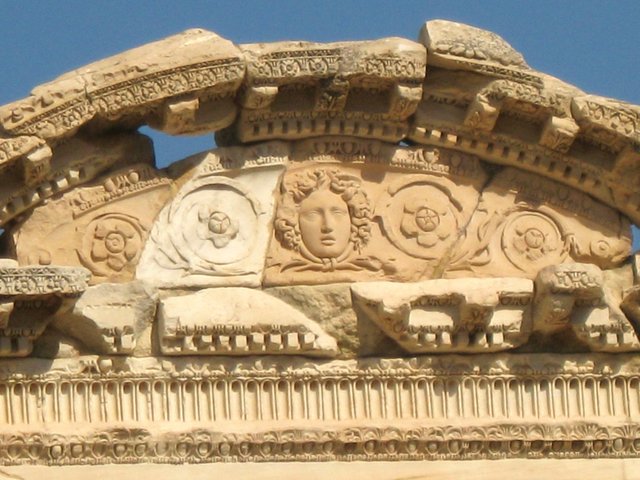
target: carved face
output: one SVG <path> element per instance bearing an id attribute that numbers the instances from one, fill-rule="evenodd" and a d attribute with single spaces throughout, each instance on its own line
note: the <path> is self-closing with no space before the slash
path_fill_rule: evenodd
<path id="1" fill-rule="evenodd" d="M 353 251 L 360 252 L 362 247 L 368 243 L 371 229 L 372 206 L 362 186 L 360 178 L 334 170 L 318 169 L 295 174 L 283 183 L 283 196 L 274 223 L 276 237 L 285 248 L 299 252 L 308 262 L 324 264 L 327 259 L 334 263 L 343 261 Z"/>
<path id="2" fill-rule="evenodd" d="M 351 222 L 348 207 L 340 195 L 324 189 L 313 193 L 301 202 L 299 209 L 299 223 L 302 240 L 310 253 L 320 258 L 334 258 L 340 256 L 348 247 L 351 231 Z"/>

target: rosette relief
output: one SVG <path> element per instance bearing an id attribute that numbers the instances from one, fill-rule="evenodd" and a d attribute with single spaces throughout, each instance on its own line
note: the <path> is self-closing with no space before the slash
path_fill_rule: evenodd
<path id="1" fill-rule="evenodd" d="M 244 171 L 233 177 L 205 174 L 192 179 L 162 212 L 157 220 L 143 254 L 138 271 L 138 277 L 159 284 L 204 285 L 259 285 L 273 207 L 273 193 L 281 170 L 277 167 Z"/>

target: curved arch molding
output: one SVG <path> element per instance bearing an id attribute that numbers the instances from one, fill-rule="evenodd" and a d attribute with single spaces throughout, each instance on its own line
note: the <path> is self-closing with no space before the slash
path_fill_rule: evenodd
<path id="1" fill-rule="evenodd" d="M 80 68 L 34 89 L 29 97 L 0 107 L 0 181 L 8 187 L 0 199 L 0 225 L 54 193 L 87 181 L 106 169 L 94 155 L 82 155 L 74 161 L 60 151 L 65 140 L 101 142 L 115 124 L 132 132 L 143 123 L 174 135 L 215 132 L 219 146 L 277 139 L 300 139 L 322 135 L 342 135 L 446 147 L 477 155 L 488 162 L 534 172 L 582 191 L 619 210 L 637 224 L 640 219 L 640 198 L 635 188 L 639 180 L 640 108 L 587 93 L 529 67 L 522 56 L 496 34 L 458 23 L 436 20 L 425 23 L 416 42 L 394 37 L 373 41 L 320 44 L 301 42 L 237 45 L 209 31 L 189 30 Z M 119 152 L 110 162 L 152 161 L 151 148 L 138 138 L 135 154 Z"/>

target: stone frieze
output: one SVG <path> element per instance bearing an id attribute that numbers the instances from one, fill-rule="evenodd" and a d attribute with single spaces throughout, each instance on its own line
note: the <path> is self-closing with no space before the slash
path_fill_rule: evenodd
<path id="1" fill-rule="evenodd" d="M 80 465 L 154 463 L 369 461 L 639 457 L 640 365 L 634 355 L 640 348 L 640 279 L 637 256 L 632 255 L 631 224 L 640 221 L 638 107 L 586 93 L 529 67 L 523 56 L 496 34 L 440 19 L 424 24 L 417 42 L 397 38 L 324 44 L 301 42 L 235 45 L 211 32 L 191 30 L 90 65 L 35 88 L 30 96 L 0 109 L 0 280 L 0 465 Z M 135 130 L 144 124 L 172 135 L 214 134 L 218 147 L 157 169 L 152 142 Z"/>

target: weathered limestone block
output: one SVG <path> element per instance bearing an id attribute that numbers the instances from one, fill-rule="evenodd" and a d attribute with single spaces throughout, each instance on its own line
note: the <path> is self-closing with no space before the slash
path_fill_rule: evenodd
<path id="1" fill-rule="evenodd" d="M 0 126 L 6 131 L 15 135 L 33 135 L 53 141 L 72 134 L 95 116 L 111 120 L 147 114 L 165 99 L 191 93 L 204 97 L 208 101 L 233 95 L 241 83 L 245 69 L 242 52 L 230 42 L 212 33 L 196 28 L 88 65 L 34 89 L 30 97 L 4 106 L 0 110 Z M 230 111 L 226 123 L 231 123 L 236 112 Z M 187 131 L 193 131 L 194 126 L 188 122 Z"/>
<path id="2" fill-rule="evenodd" d="M 10 316 L 6 320 L 6 324 L 0 328 L 0 358 L 7 357 L 27 357 L 32 353 L 35 341 L 43 334 L 53 315 L 60 306 L 62 300 L 58 297 L 50 295 L 46 296 L 34 296 L 17 298 L 12 301 Z M 8 302 L 4 302 L 4 308 L 8 308 Z"/>
<path id="3" fill-rule="evenodd" d="M 535 281 L 536 293 L 533 317 L 533 327 L 536 332 L 548 335 L 569 330 L 573 331 L 579 341 L 585 344 L 591 351 L 627 351 L 640 349 L 640 343 L 632 325 L 623 314 L 604 282 L 602 271 L 596 265 L 568 263 L 544 268 L 538 274 Z"/>
<path id="4" fill-rule="evenodd" d="M 158 118 L 151 117 L 148 124 L 152 127 L 173 135 L 186 134 L 193 135 L 216 131 L 228 126 L 234 121 L 237 113 L 237 108 L 232 97 L 225 97 L 209 100 L 194 98 L 186 100 L 182 98 L 174 101 L 166 101 Z"/>
<path id="5" fill-rule="evenodd" d="M 89 279 L 89 272 L 84 268 L 64 266 L 17 266 L 0 266 L 0 297 L 39 296 L 47 295 L 72 296 L 79 294 L 86 289 Z"/>
<path id="6" fill-rule="evenodd" d="M 148 356 L 152 354 L 151 341 L 151 326 L 155 317 L 156 301 L 146 290 L 140 281 L 121 284 L 103 284 L 90 287 L 72 304 L 61 310 L 55 317 L 51 325 L 56 329 L 80 342 L 84 346 L 86 353 L 99 354 Z"/>
<path id="7" fill-rule="evenodd" d="M 636 223 L 640 222 L 640 217 L 638 213 L 640 206 L 640 195 L 636 189 L 640 178 L 640 107 L 623 102 L 592 95 L 575 96 L 572 101 L 572 112 L 585 137 L 593 143 L 601 145 L 608 150 L 609 155 L 603 158 L 607 163 L 607 169 L 602 176 L 604 183 L 612 186 L 612 193 L 614 198 L 615 206 L 627 214 Z"/>
<path id="8" fill-rule="evenodd" d="M 39 267 L 18 267 L 17 262 L 4 258 L 0 263 L 0 357 L 27 357 L 32 351 L 34 341 L 42 334 L 64 298 L 75 297 L 88 287 L 89 273 L 86 269 L 61 266 Z"/>
<path id="9" fill-rule="evenodd" d="M 29 97 L 0 107 L 0 126 L 7 132 L 14 135 L 33 135 L 45 140 L 53 139 L 63 135 L 69 136 L 76 132 L 79 127 L 91 119 L 95 113 L 95 109 L 85 96 L 86 80 L 76 74 L 72 74 L 34 88 Z"/>
<path id="10" fill-rule="evenodd" d="M 511 156 L 508 152 L 528 143 L 541 146 L 559 153 L 567 153 L 579 134 L 579 127 L 571 117 L 572 96 L 584 94 L 580 90 L 556 79 L 530 69 L 521 55 L 496 34 L 463 24 L 440 20 L 425 23 L 419 39 L 427 47 L 431 69 L 425 83 L 423 99 L 417 109 L 414 125 L 409 137 L 421 143 L 437 143 L 439 137 L 450 138 L 453 146 L 464 151 L 483 150 L 499 163 L 513 164 L 516 159 L 523 163 L 522 155 L 527 153 L 525 148 Z M 505 139 L 504 147 L 494 148 L 496 140 Z M 526 165 L 535 170 L 539 170 L 538 165 Z"/>
<path id="11" fill-rule="evenodd" d="M 572 112 L 577 122 L 584 130 L 586 134 L 595 139 L 618 146 L 617 151 L 628 144 L 640 142 L 640 107 L 630 104 L 594 95 L 584 95 L 573 98 L 572 105 Z"/>
<path id="12" fill-rule="evenodd" d="M 583 191 L 622 211 L 634 221 L 639 221 L 640 196 L 634 189 L 640 174 L 637 165 L 640 158 L 639 110 L 636 106 L 585 93 L 557 79 L 532 70 L 525 64 L 521 55 L 495 34 L 462 24 L 437 20 L 426 23 L 421 33 L 421 42 L 427 46 L 430 68 L 424 87 L 423 99 L 417 109 L 414 122 L 408 136 L 411 140 L 428 145 L 438 144 L 481 155 L 489 161 L 523 168 L 554 179 Z"/>
<path id="13" fill-rule="evenodd" d="M 480 202 L 467 227 L 465 236 L 447 270 L 447 276 L 478 275 L 501 276 L 505 274 L 534 278 L 539 269 L 559 263 L 576 261 L 592 263 L 603 268 L 611 268 L 622 264 L 631 252 L 631 232 L 628 220 L 610 208 L 577 191 L 553 181 L 514 169 L 508 168 L 497 174 L 483 191 Z"/>
<path id="14" fill-rule="evenodd" d="M 571 321 L 571 314 L 577 301 L 579 306 L 584 306 L 588 308 L 599 303 L 603 295 L 603 284 L 602 271 L 593 265 L 564 264 L 566 265 L 546 267 L 539 272 L 536 278 L 536 309 L 534 318 L 535 330 L 541 332 L 551 332 L 568 326 Z"/>
<path id="15" fill-rule="evenodd" d="M 229 287 L 202 290 L 194 294 L 166 298 L 160 301 L 158 316 L 158 330 L 161 352 L 168 355 L 280 355 L 284 354 L 331 357 L 337 354 L 336 341 L 322 330 L 320 326 L 286 303 L 258 290 Z"/>
<path id="16" fill-rule="evenodd" d="M 352 304 L 351 283 L 346 283 L 323 285 L 294 285 L 266 288 L 265 292 L 285 302 L 319 325 L 325 331 L 336 340 L 339 351 L 338 357 L 345 358 L 353 358 L 377 355 L 402 355 L 403 351 L 397 344 L 369 321 L 360 321 L 357 317 Z"/>
<path id="17" fill-rule="evenodd" d="M 51 169 L 51 163 L 53 155 L 51 148 L 47 145 L 42 145 L 22 158 L 22 164 L 23 178 L 26 186 L 31 187 L 35 186 L 44 181 Z"/>
<path id="18" fill-rule="evenodd" d="M 582 95 L 581 91 L 550 77 L 544 77 L 539 85 L 521 83 L 513 79 L 502 79 L 456 70 L 449 70 L 433 67 L 423 85 L 424 94 L 414 116 L 409 138 L 423 144 L 438 144 L 464 151 L 480 154 L 489 161 L 501 164 L 514 165 L 574 183 L 580 188 L 579 175 L 561 175 L 535 161 L 537 154 L 554 155 L 558 165 L 566 163 L 575 167 L 574 162 L 557 154 L 566 154 L 579 135 L 579 127 L 571 117 L 571 100 L 574 95 Z"/>
<path id="19" fill-rule="evenodd" d="M 6 170 L 0 177 L 3 187 L 0 193 L 0 225 L 4 225 L 20 214 L 42 204 L 44 200 L 92 180 L 109 169 L 132 163 L 153 164 L 154 155 L 152 144 L 149 138 L 143 135 L 128 133 L 118 133 L 94 138 L 74 137 L 54 150 L 52 158 L 46 161 L 46 169 L 36 173 L 32 171 L 25 179 L 25 174 L 13 169 Z M 25 159 L 29 169 L 37 169 L 37 156 Z"/>
<path id="20" fill-rule="evenodd" d="M 172 202 L 163 209 L 153 228 L 137 269 L 137 277 L 159 286 L 204 286 L 233 285 L 256 286 L 260 284 L 274 207 L 274 193 L 287 157 L 287 151 L 278 142 L 254 149 L 234 148 L 222 149 L 197 157 L 194 163 L 200 162 L 191 180 L 184 184 Z"/>
<path id="21" fill-rule="evenodd" d="M 477 204 L 479 193 L 487 177 L 477 158 L 460 155 L 444 150 L 420 149 L 384 146 L 379 143 L 341 137 L 335 138 L 328 137 L 297 143 L 291 159 L 297 163 L 290 165 L 282 181 L 274 223 L 274 233 L 269 250 L 265 275 L 265 285 L 299 284 L 315 284 L 386 278 L 403 281 L 413 281 L 438 275 L 449 260 L 460 234 Z"/>
<path id="22" fill-rule="evenodd" d="M 502 106 L 502 101 L 485 95 L 479 94 L 473 100 L 467 109 L 464 121 L 464 125 L 469 128 L 488 132 L 492 131 L 500 114 L 500 110 Z"/>
<path id="23" fill-rule="evenodd" d="M 89 269 L 93 275 L 92 283 L 108 281 L 126 281 L 132 279 L 145 241 L 156 216 L 172 194 L 172 181 L 164 174 L 145 164 L 135 164 L 112 172 L 91 183 L 75 189 L 34 209 L 26 219 L 12 230 L 13 240 L 17 256 L 21 264 L 56 264 L 81 265 Z"/>
<path id="24" fill-rule="evenodd" d="M 500 77 L 511 77 L 530 81 L 534 73 L 526 63 L 522 55 L 497 34 L 468 25 L 444 20 L 433 20 L 425 23 L 420 32 L 420 42 L 427 47 L 430 65 L 459 70 L 469 70 Z"/>
<path id="25" fill-rule="evenodd" d="M 336 340 L 341 357 L 352 357 L 357 356 L 360 349 L 358 330 L 358 324 L 351 300 L 350 284 L 317 285 L 295 285 L 269 288 L 264 291 L 291 306 L 319 325 L 325 331 Z"/>
<path id="26" fill-rule="evenodd" d="M 246 142 L 277 138 L 295 139 L 321 135 L 355 135 L 397 141 L 403 137 L 408 127 L 407 118 L 414 112 L 422 94 L 421 85 L 426 73 L 426 51 L 421 44 L 398 38 L 390 38 L 375 41 L 323 44 L 296 42 L 242 45 L 247 61 L 247 72 L 241 100 L 244 107 L 237 122 L 225 136 Z"/>
<path id="27" fill-rule="evenodd" d="M 5 137 L 0 135 L 0 171 L 12 165 L 17 159 L 22 158 L 35 151 L 46 146 L 45 141 L 37 137 L 31 136 L 27 136 Z"/>
<path id="28" fill-rule="evenodd" d="M 518 347 L 526 342 L 531 331 L 531 301 L 533 294 L 533 285 L 530 280 L 514 278 L 470 279 L 430 280 L 413 284 L 401 284 L 385 282 L 357 283 L 352 286 L 353 298 L 358 310 L 410 353 L 465 352 L 498 351 Z"/>
<path id="29" fill-rule="evenodd" d="M 6 328 L 8 324 L 10 316 L 13 310 L 14 306 L 14 302 L 11 298 L 7 299 L 2 299 L 0 296 L 0 328 Z M 10 259 L 0 259 L 0 268 L 15 268 L 19 266 L 17 261 Z"/>
<path id="30" fill-rule="evenodd" d="M 550 116 L 546 122 L 540 138 L 541 145 L 556 151 L 567 153 L 576 139 L 580 128 L 576 122 L 572 119 L 553 116 Z"/>
<path id="31" fill-rule="evenodd" d="M 42 189 L 42 184 L 47 184 L 47 176 L 51 173 L 53 154 L 51 148 L 42 140 L 35 137 L 20 136 L 13 139 L 0 139 L 0 171 L 5 170 L 9 167 L 9 176 L 19 176 L 19 170 L 26 190 L 31 189 L 32 193 L 39 185 Z M 6 189 L 3 194 L 15 195 L 16 189 Z M 17 165 L 13 164 L 16 158 L 21 158 L 21 162 Z M 38 200 L 38 196 L 34 194 L 32 200 Z M 62 188 L 64 188 L 64 182 L 60 182 Z M 11 166 L 13 166 L 15 171 L 11 172 Z M 0 207 L 2 204 L 0 199 Z M 0 222 L 4 221 L 0 218 Z"/>

